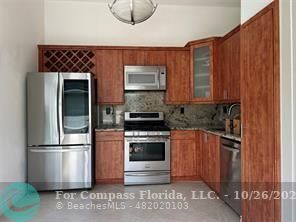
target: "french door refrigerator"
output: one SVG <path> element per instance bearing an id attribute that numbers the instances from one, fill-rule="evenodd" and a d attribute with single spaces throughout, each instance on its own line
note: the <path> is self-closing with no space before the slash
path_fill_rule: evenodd
<path id="1" fill-rule="evenodd" d="M 70 189 L 91 188 L 93 184 L 93 125 L 92 119 L 94 103 L 93 102 L 93 79 L 91 73 L 28 73 L 27 78 L 27 150 L 28 164 L 27 181 L 39 190 L 63 190 Z"/>

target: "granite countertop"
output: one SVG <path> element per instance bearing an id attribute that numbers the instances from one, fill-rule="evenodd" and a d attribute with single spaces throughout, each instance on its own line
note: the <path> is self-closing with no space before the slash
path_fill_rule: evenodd
<path id="1" fill-rule="evenodd" d="M 219 130 L 215 128 L 206 127 L 196 126 L 170 126 L 171 130 L 198 130 L 216 135 L 222 137 L 230 139 L 241 142 L 241 137 L 237 135 L 230 134 L 226 134 L 226 132 L 222 130 Z M 124 127 L 120 125 L 111 125 L 109 126 L 100 126 L 95 129 L 96 132 L 103 132 L 120 131 L 124 131 Z"/>
<path id="2" fill-rule="evenodd" d="M 96 128 L 95 129 L 96 132 L 103 132 L 118 131 L 124 131 L 124 127 L 119 125 L 112 125 L 108 126 L 100 126 Z"/>
<path id="3" fill-rule="evenodd" d="M 219 130 L 215 128 L 206 127 L 196 126 L 170 126 L 171 130 L 198 130 L 209 133 L 222 137 L 234 140 L 240 142 L 241 142 L 241 137 L 238 135 L 231 134 L 227 134 L 224 130 Z"/>

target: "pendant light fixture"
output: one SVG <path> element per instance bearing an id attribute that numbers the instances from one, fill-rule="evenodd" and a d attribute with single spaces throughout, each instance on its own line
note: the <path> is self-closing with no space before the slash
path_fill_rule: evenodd
<path id="1" fill-rule="evenodd" d="M 125 23 L 127 23 L 133 25 L 143 22 L 150 18 L 154 13 L 158 5 L 154 3 L 153 0 L 114 0 L 112 4 L 109 5 L 110 10 L 115 17 L 119 20 Z"/>

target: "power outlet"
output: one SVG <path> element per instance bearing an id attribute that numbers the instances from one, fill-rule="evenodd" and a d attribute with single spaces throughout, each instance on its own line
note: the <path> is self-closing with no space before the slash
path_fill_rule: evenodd
<path id="1" fill-rule="evenodd" d="M 227 110 L 227 106 L 223 106 L 223 113 L 226 114 L 228 109 Z"/>
<path id="2" fill-rule="evenodd" d="M 106 107 L 106 114 L 109 115 L 111 114 L 111 108 L 110 107 Z"/>
<path id="3" fill-rule="evenodd" d="M 180 113 L 183 114 L 185 113 L 185 108 L 183 107 L 180 108 Z"/>

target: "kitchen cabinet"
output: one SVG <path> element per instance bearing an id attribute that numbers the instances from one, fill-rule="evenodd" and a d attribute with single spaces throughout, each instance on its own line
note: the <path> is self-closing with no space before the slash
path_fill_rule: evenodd
<path id="1" fill-rule="evenodd" d="M 144 51 L 144 64 L 147 65 L 157 66 L 158 65 L 163 65 L 165 66 L 167 61 L 166 56 L 166 51 L 162 50 L 148 50 Z"/>
<path id="2" fill-rule="evenodd" d="M 272 3 L 244 24 L 241 28 L 241 111 L 243 132 L 242 139 L 242 180 L 243 189 L 249 193 L 252 191 L 259 191 L 259 192 L 279 190 L 280 172 L 280 149 L 279 140 L 280 136 L 279 117 L 280 110 L 279 99 L 279 41 L 279 34 L 278 1 Z M 243 221 L 249 222 L 270 221 L 280 221 L 280 200 L 258 198 L 260 199 L 243 200 Z"/>
<path id="3" fill-rule="evenodd" d="M 201 130 L 200 132 L 199 130 L 195 132 L 195 137 L 196 153 L 196 174 L 199 180 L 201 180 L 202 176 L 201 178 L 202 170 L 202 153 L 201 134 Z"/>
<path id="4" fill-rule="evenodd" d="M 123 71 L 123 67 L 122 50 L 96 50 L 97 70 L 97 95 L 98 103 L 103 104 L 124 104 L 124 88 Z"/>
<path id="5" fill-rule="evenodd" d="M 167 60 L 166 62 L 167 66 L 167 87 L 165 101 L 166 104 L 189 104 L 189 91 L 190 93 L 189 86 L 190 73 L 189 66 L 190 53 L 187 49 L 186 51 L 168 51 L 166 56 Z"/>
<path id="6" fill-rule="evenodd" d="M 96 146 L 95 163 L 96 165 L 95 169 L 96 183 L 123 183 L 123 171 L 124 171 L 123 167 L 124 145 L 124 139 L 123 132 L 96 132 Z"/>
<path id="7" fill-rule="evenodd" d="M 219 67 L 220 85 L 219 89 L 220 99 L 226 102 L 236 102 L 240 101 L 240 26 L 233 30 L 224 37 L 221 40 L 219 44 Z"/>
<path id="8" fill-rule="evenodd" d="M 220 137 L 209 133 L 203 132 L 200 133 L 201 158 L 202 165 L 201 176 L 205 183 L 206 182 L 218 195 L 220 191 Z"/>
<path id="9" fill-rule="evenodd" d="M 39 53 L 39 66 L 38 68 L 39 72 L 88 72 L 92 73 L 96 75 L 96 60 L 95 51 L 93 48 L 85 46 L 56 46 L 38 45 Z"/>
<path id="10" fill-rule="evenodd" d="M 191 103 L 211 103 L 215 101 L 219 95 L 219 73 L 217 72 L 218 68 L 218 61 L 217 57 L 218 53 L 218 38 L 213 38 L 192 42 L 187 45 L 190 47 L 191 56 L 190 63 L 190 88 L 191 86 L 190 99 Z"/>
<path id="11" fill-rule="evenodd" d="M 162 50 L 154 50 L 134 49 L 130 49 L 128 50 L 124 50 L 123 53 L 123 57 L 124 65 L 140 65 L 138 66 L 145 65 L 166 65 L 166 51 Z"/>
<path id="12" fill-rule="evenodd" d="M 135 50 L 131 49 L 129 50 L 124 50 L 123 53 L 123 61 L 124 65 L 145 65 L 145 55 L 144 50 Z"/>
<path id="13" fill-rule="evenodd" d="M 196 142 L 195 131 L 181 131 L 177 130 L 171 132 L 171 173 L 173 180 L 194 180 L 198 178 L 197 172 L 197 158 L 196 160 L 197 155 Z"/>

